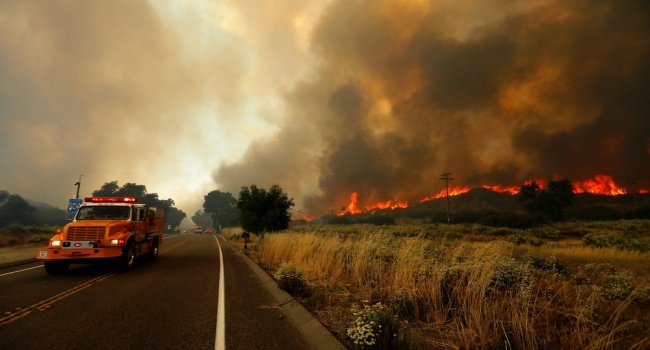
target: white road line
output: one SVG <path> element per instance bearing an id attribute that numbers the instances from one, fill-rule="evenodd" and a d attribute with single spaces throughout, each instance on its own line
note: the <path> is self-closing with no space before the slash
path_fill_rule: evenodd
<path id="1" fill-rule="evenodd" d="M 214 237 L 217 243 L 219 249 L 220 259 L 220 266 L 218 296 L 218 303 L 217 318 L 216 327 L 215 350 L 225 350 L 225 306 L 224 269 L 223 256 L 222 249 L 216 235 Z"/>
<path id="2" fill-rule="evenodd" d="M 0 277 L 4 276 L 21 272 L 29 270 L 38 268 L 42 268 L 44 266 L 40 265 L 38 266 L 36 266 L 24 269 L 14 271 L 2 274 L 0 274 Z"/>

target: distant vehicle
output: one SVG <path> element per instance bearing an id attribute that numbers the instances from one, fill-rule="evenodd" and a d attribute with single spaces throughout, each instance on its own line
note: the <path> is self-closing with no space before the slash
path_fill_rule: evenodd
<path id="1" fill-rule="evenodd" d="M 197 225 L 195 226 L 197 227 L 195 227 L 193 232 L 196 233 L 203 233 L 203 230 L 201 226 Z"/>
<path id="2" fill-rule="evenodd" d="M 206 229 L 205 227 L 204 233 L 214 233 L 214 229 L 211 227 L 207 227 Z"/>
<path id="3" fill-rule="evenodd" d="M 51 237 L 47 248 L 39 251 L 37 258 L 42 261 L 46 272 L 53 275 L 65 273 L 70 264 L 79 264 L 96 263 L 107 260 L 116 260 L 124 270 L 130 269 L 133 265 L 136 258 L 140 256 L 146 256 L 153 259 L 158 256 L 160 243 L 162 245 L 164 214 L 163 210 L 137 203 L 137 199 L 133 197 L 86 197 L 76 213 L 73 221 L 57 231 L 55 235 Z"/>

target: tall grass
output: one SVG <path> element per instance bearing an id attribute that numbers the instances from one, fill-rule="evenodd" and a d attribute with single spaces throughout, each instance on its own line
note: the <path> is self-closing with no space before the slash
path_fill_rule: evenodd
<path id="1" fill-rule="evenodd" d="M 565 257 L 578 257 L 575 261 L 591 259 L 616 263 L 618 259 L 649 265 L 650 259 L 648 253 L 636 253 L 630 257 L 624 254 L 610 253 L 615 249 L 574 248 L 528 247 L 523 255 L 512 243 L 501 240 L 479 242 L 461 239 L 450 233 L 454 226 L 443 225 L 381 228 L 360 225 L 343 227 L 321 226 L 305 227 L 277 234 L 269 234 L 255 246 L 254 257 L 263 265 L 273 271 L 284 262 L 299 266 L 314 289 L 329 291 L 326 303 L 318 304 L 319 308 L 345 308 L 359 300 L 381 301 L 391 306 L 395 313 L 415 324 L 413 337 L 419 346 L 435 348 L 580 348 L 609 349 L 648 345 L 648 301 L 638 296 L 647 281 L 647 276 L 639 276 L 639 285 L 622 300 L 605 300 L 602 296 L 603 287 L 595 283 L 606 280 L 606 276 L 580 284 L 557 265 L 533 264 L 527 253 L 545 256 L 552 254 Z M 461 227 L 462 233 L 485 233 L 475 227 Z M 641 308 L 646 314 L 638 313 Z"/>

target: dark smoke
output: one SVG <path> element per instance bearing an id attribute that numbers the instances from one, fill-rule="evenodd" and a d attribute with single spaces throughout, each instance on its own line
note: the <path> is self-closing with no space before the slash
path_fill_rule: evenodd
<path id="1" fill-rule="evenodd" d="M 328 5 L 313 34 L 311 47 L 321 63 L 312 79 L 306 79 L 285 96 L 288 124 L 270 141 L 253 146 L 240 163 L 220 167 L 215 173 L 216 182 L 232 189 L 251 183 L 282 185 L 313 213 L 324 214 L 331 199 L 337 211 L 348 199 L 351 191 L 359 192 L 360 205 L 386 199 L 415 201 L 440 190 L 440 173 L 452 171 L 456 185 L 496 184 L 517 185 L 528 179 L 547 179 L 559 176 L 581 181 L 598 174 L 610 174 L 621 186 L 633 181 L 639 187 L 650 188 L 650 99 L 647 92 L 650 85 L 650 15 L 647 1 L 541 1 L 518 7 L 511 2 L 493 2 L 492 16 L 478 17 L 448 6 L 435 7 L 429 2 L 371 1 L 338 0 Z M 486 2 L 476 1 L 477 8 Z"/>

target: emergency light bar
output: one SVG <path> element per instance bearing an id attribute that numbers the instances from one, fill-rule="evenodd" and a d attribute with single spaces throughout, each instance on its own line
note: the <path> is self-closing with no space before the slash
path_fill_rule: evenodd
<path id="1" fill-rule="evenodd" d="M 134 197 L 87 197 L 83 200 L 86 202 L 99 203 L 134 203 L 138 200 Z"/>

